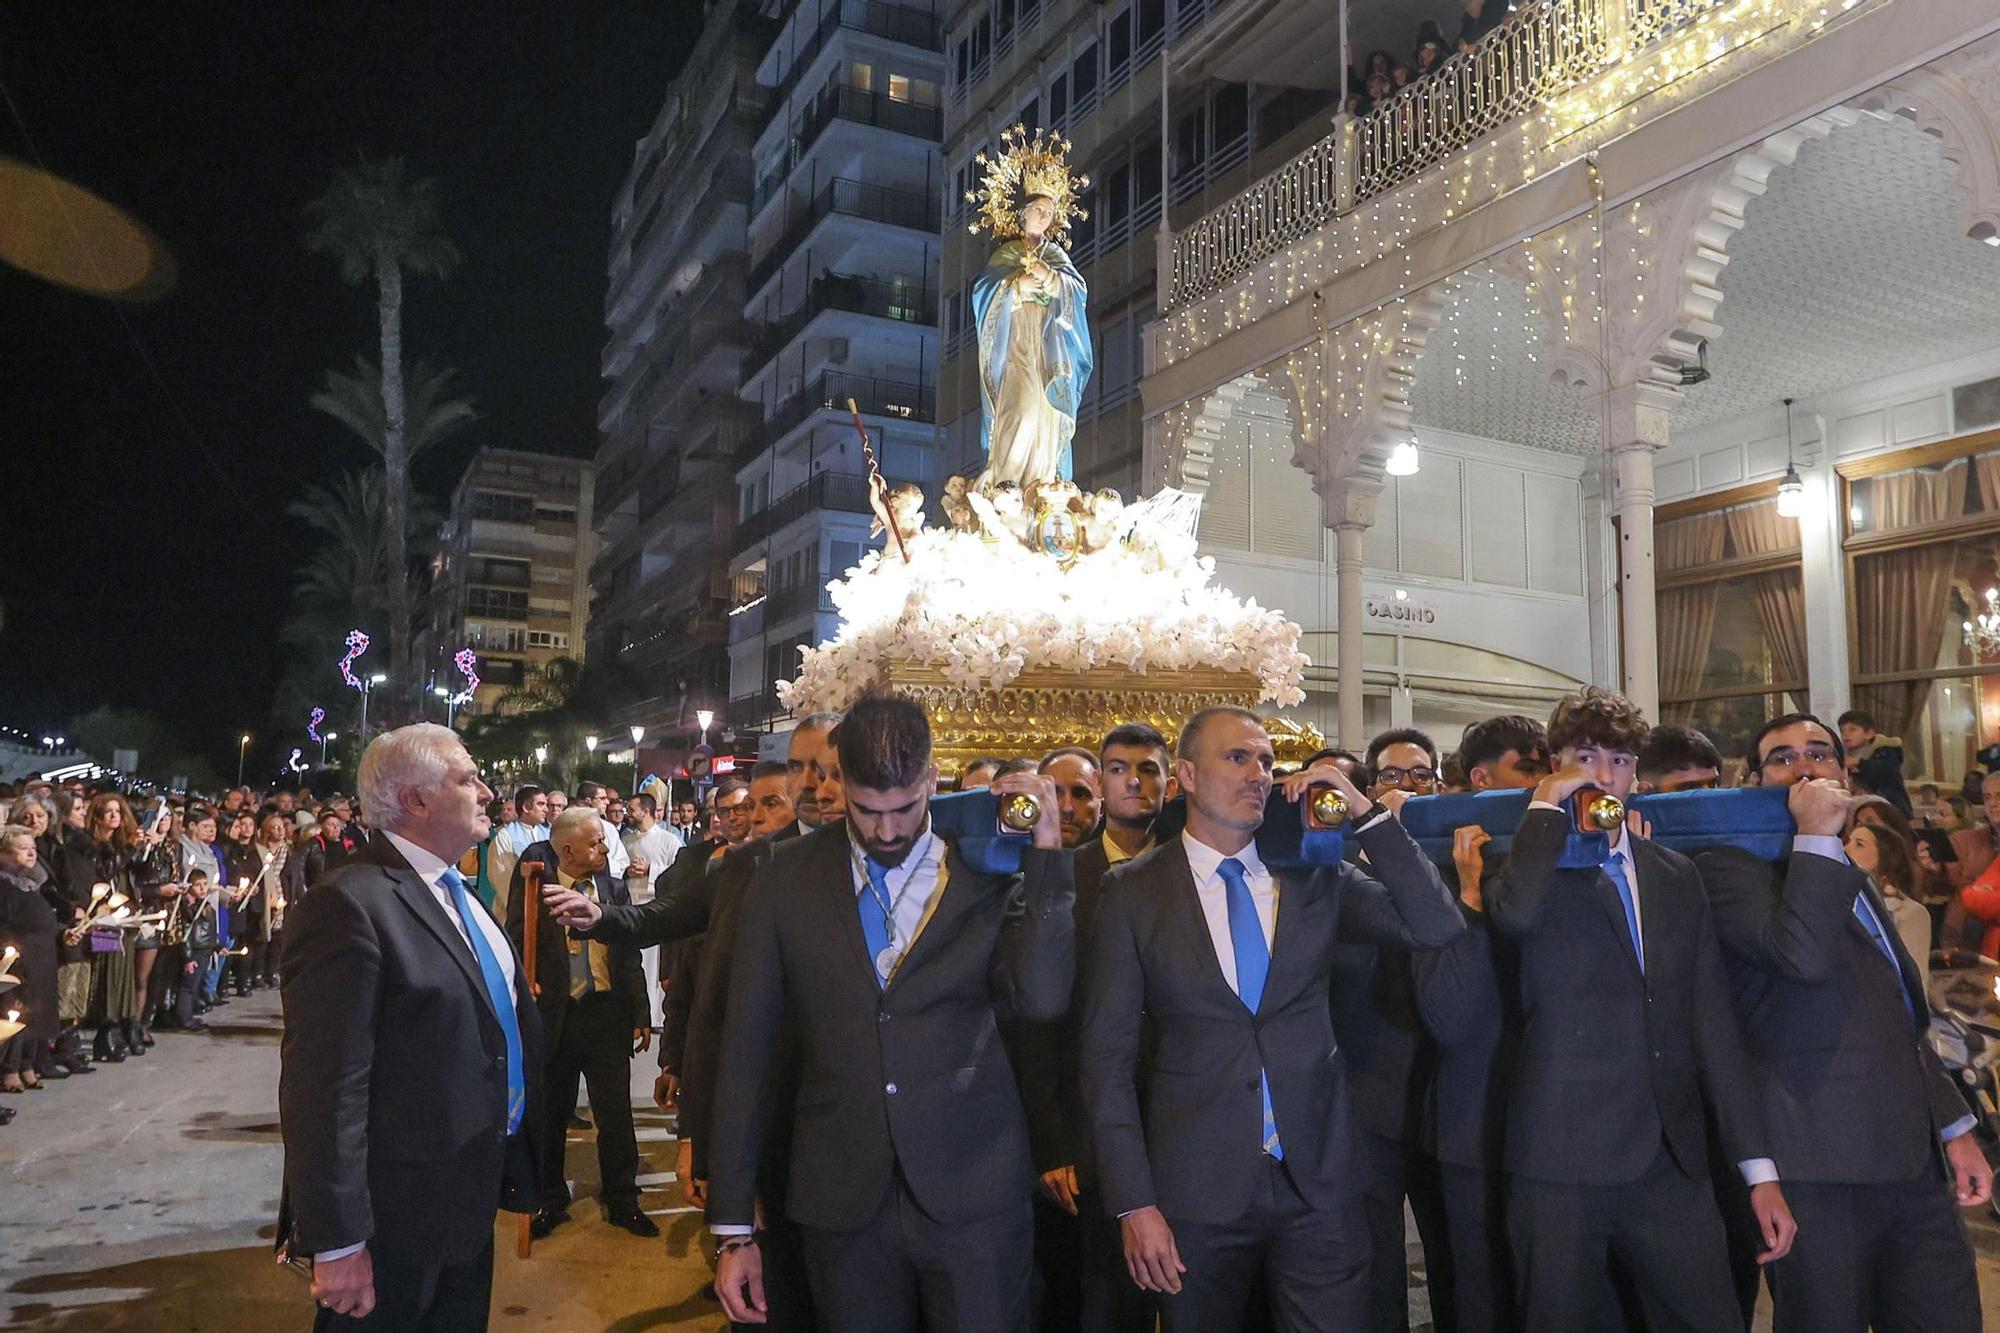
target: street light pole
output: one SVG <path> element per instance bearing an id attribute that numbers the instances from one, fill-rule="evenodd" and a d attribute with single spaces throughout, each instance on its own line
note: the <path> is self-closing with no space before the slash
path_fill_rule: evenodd
<path id="1" fill-rule="evenodd" d="M 245 759 L 247 752 L 247 746 L 251 739 L 250 734 L 246 733 L 241 736 L 239 746 L 239 762 L 236 785 L 240 787 L 243 783 Z"/>
<path id="2" fill-rule="evenodd" d="M 321 743 L 321 763 L 322 767 L 326 766 L 328 746 L 330 742 L 337 740 L 339 734 L 335 732 L 327 732 L 322 734 Z"/>
<path id="3" fill-rule="evenodd" d="M 646 729 L 643 725 L 633 723 L 628 730 L 633 743 L 632 764 L 632 776 L 631 785 L 633 793 L 637 791 L 639 780 L 639 762 L 638 747 L 644 736 Z"/>
<path id="4" fill-rule="evenodd" d="M 378 673 L 363 679 L 361 716 L 360 721 L 360 733 L 362 748 L 366 748 L 368 736 L 368 725 L 367 720 L 369 700 L 373 686 L 385 682 L 387 678 L 386 674 Z"/>

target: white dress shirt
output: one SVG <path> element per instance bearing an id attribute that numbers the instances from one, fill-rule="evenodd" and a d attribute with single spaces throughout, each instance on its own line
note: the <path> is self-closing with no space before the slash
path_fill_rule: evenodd
<path id="1" fill-rule="evenodd" d="M 1237 853 L 1226 854 L 1199 841 L 1191 833 L 1182 832 L 1182 840 L 1219 967 L 1228 986 L 1239 993 L 1235 951 L 1228 914 L 1227 887 L 1218 867 L 1231 855 L 1244 866 L 1246 883 L 1258 915 L 1268 954 L 1273 948 L 1278 902 L 1277 883 L 1259 857 L 1253 840 Z"/>
<path id="2" fill-rule="evenodd" d="M 634 903 L 649 900 L 653 895 L 659 878 L 671 865 L 685 847 L 683 839 L 664 822 L 656 822 L 652 828 L 643 833 L 627 832 L 625 840 L 628 867 L 632 858 L 644 859 L 648 866 L 643 897 L 633 885 Z"/>
<path id="3" fill-rule="evenodd" d="M 422 879 L 471 951 L 472 946 L 466 923 L 459 914 L 453 893 L 440 882 L 448 864 L 431 852 L 388 830 L 382 833 Z M 474 909 L 475 924 L 485 937 L 504 975 L 508 989 L 511 994 L 515 983 L 514 955 L 510 944 L 498 923 L 486 911 Z M 329 1262 L 349 1256 L 365 1248 L 367 1241 L 313 1255 L 315 1262 Z M 469 883 L 466 887 L 467 899 L 477 902 Z"/>
<path id="4" fill-rule="evenodd" d="M 600 814 L 599 821 L 602 835 L 607 847 L 607 869 L 614 879 L 623 879 L 630 864 L 630 858 L 618 830 Z"/>

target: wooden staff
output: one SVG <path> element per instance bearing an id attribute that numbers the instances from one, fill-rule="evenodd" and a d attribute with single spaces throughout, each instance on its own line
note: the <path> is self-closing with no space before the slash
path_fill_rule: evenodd
<path id="1" fill-rule="evenodd" d="M 522 964 L 528 978 L 531 997 L 539 999 L 541 991 L 537 975 L 538 936 L 541 910 L 541 883 L 544 867 L 540 861 L 528 861 L 520 863 L 525 899 L 523 906 Z M 532 1249 L 531 1214 L 517 1214 L 516 1252 L 519 1259 L 529 1259 Z M 524 1096 L 526 1079 L 531 1072 L 523 1068 Z M 539 1077 L 539 1071 L 533 1071 L 535 1077 Z"/>
<path id="2" fill-rule="evenodd" d="M 855 399 L 849 396 L 847 402 L 853 422 L 859 434 L 864 457 L 871 483 L 880 483 L 879 492 L 882 497 L 882 518 L 894 540 L 898 554 L 907 563 L 909 559 L 903 536 L 896 520 L 893 507 L 889 502 L 888 491 Z M 877 488 L 871 484 L 871 493 Z"/>

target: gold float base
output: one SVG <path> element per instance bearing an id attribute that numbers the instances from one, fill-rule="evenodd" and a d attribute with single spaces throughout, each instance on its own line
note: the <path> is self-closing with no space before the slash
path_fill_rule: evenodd
<path id="1" fill-rule="evenodd" d="M 1039 758 L 1057 747 L 1076 745 L 1096 753 L 1106 732 L 1123 723 L 1145 722 L 1159 729 L 1172 747 L 1185 720 L 1200 709 L 1226 704 L 1255 710 L 1262 688 L 1255 674 L 1199 669 L 1150 674 L 1103 669 L 1086 674 L 1027 671 L 1003 688 L 969 687 L 950 682 L 934 667 L 896 662 L 888 667 L 883 680 L 892 690 L 921 704 L 930 719 L 935 757 L 945 778 L 954 778 L 977 758 Z M 1275 717 L 1266 719 L 1281 762 L 1298 763 L 1325 744 L 1319 732 L 1309 725 Z"/>

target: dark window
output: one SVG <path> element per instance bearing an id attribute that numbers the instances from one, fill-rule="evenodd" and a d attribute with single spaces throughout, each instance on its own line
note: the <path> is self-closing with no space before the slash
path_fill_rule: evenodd
<path id="1" fill-rule="evenodd" d="M 1013 31 L 1015 23 L 1014 0 L 997 0 L 998 22 L 998 34 L 1003 40 Z"/>
<path id="2" fill-rule="evenodd" d="M 1149 141 L 1141 144 L 1135 153 L 1134 166 L 1134 194 L 1135 208 L 1157 202 L 1160 192 L 1160 150 L 1157 142 Z"/>
<path id="3" fill-rule="evenodd" d="M 1060 124 L 1066 115 L 1068 108 L 1068 79 L 1066 74 L 1058 74 L 1050 85 L 1048 97 L 1051 124 Z"/>
<path id="4" fill-rule="evenodd" d="M 1099 202 L 1105 226 L 1114 228 L 1126 218 L 1130 208 L 1132 171 L 1129 163 L 1120 165 L 1111 173 Z"/>
<path id="5" fill-rule="evenodd" d="M 529 586 L 531 579 L 531 566 L 525 561 L 478 557 L 471 557 L 466 564 L 467 578 L 470 583 L 494 584 L 506 587 L 524 588 Z"/>
<path id="6" fill-rule="evenodd" d="M 1098 49 L 1093 43 L 1075 58 L 1072 66 L 1071 81 L 1073 98 L 1079 103 L 1093 94 L 1098 83 Z"/>
<path id="7" fill-rule="evenodd" d="M 1174 130 L 1174 168 L 1176 177 L 1181 177 L 1198 167 L 1206 160 L 1207 152 L 1206 130 L 1207 120 L 1204 112 L 1199 110 L 1179 119 Z"/>
<path id="8" fill-rule="evenodd" d="M 990 16 L 980 18 L 972 34 L 973 43 L 972 58 L 974 65 L 985 61 L 990 53 L 992 42 L 992 24 Z"/>
<path id="9" fill-rule="evenodd" d="M 1131 13 L 1127 10 L 1114 18 L 1110 23 L 1107 40 L 1108 68 L 1115 73 L 1122 71 L 1129 61 L 1131 53 L 1132 33 Z"/>
<path id="10" fill-rule="evenodd" d="M 473 517 L 477 519 L 524 523 L 531 522 L 534 516 L 535 505 L 533 496 L 487 491 L 474 492 Z"/>
<path id="11" fill-rule="evenodd" d="M 466 609 L 468 614 L 501 619 L 526 620 L 528 615 L 528 593 L 476 587 L 468 588 Z"/>
<path id="12" fill-rule="evenodd" d="M 524 679 L 524 662 L 519 659 L 495 658 L 482 658 L 478 667 L 482 683 L 515 686 L 522 684 Z"/>
<path id="13" fill-rule="evenodd" d="M 1166 0 L 1137 0 L 1138 30 L 1138 40 L 1142 44 L 1162 34 L 1166 23 Z"/>
<path id="14" fill-rule="evenodd" d="M 1039 117 L 1039 98 L 1030 98 L 1024 105 L 1016 119 L 1018 123 L 1027 126 L 1031 132 L 1039 128 L 1041 124 Z"/>
<path id="15" fill-rule="evenodd" d="M 970 37 L 959 39 L 956 45 L 955 54 L 956 84 L 963 89 L 969 80 L 970 62 Z"/>
<path id="16" fill-rule="evenodd" d="M 1248 86 L 1244 84 L 1227 84 L 1218 90 L 1214 100 L 1214 142 L 1218 145 L 1230 145 L 1248 134 L 1249 110 Z"/>

